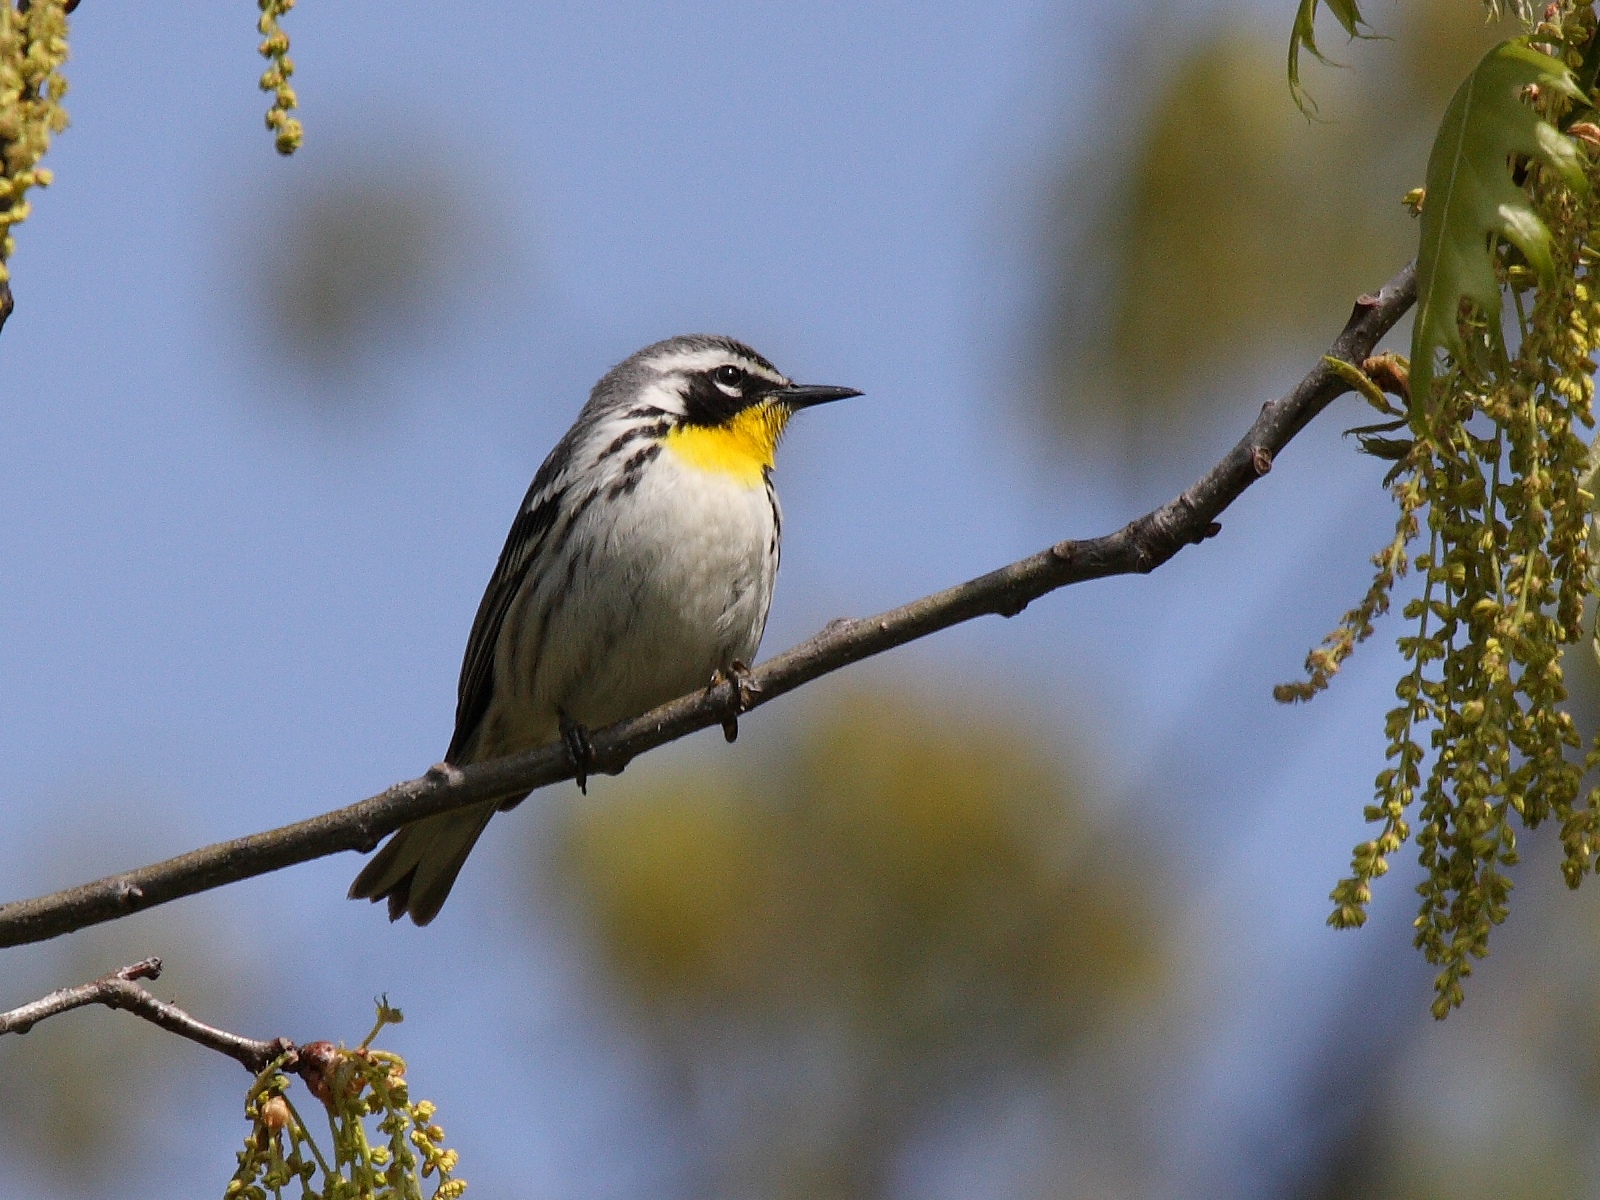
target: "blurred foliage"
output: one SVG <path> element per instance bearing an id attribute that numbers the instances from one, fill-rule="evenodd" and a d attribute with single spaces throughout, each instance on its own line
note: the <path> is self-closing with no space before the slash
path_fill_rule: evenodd
<path id="1" fill-rule="evenodd" d="M 184 1109 L 180 1096 L 197 1094 L 192 1075 L 209 1054 L 131 1016 L 94 1006 L 43 1021 L 25 1035 L 0 1038 L 0 1163 L 23 1164 L 66 1194 L 107 1193 L 127 1171 L 127 1163 L 149 1150 L 163 1125 L 174 1123 Z M 212 932 L 164 912 L 136 922 L 121 922 L 85 931 L 37 957 L 31 970 L 23 967 L 17 950 L 9 950 L 0 1009 L 29 1001 L 55 989 L 91 980 L 154 952 L 169 957 L 184 1003 L 221 1025 L 238 1000 L 230 955 Z"/>
<path id="2" fill-rule="evenodd" d="M 148 1113 L 125 1098 L 140 1094 L 168 1072 L 169 1036 L 134 1019 L 100 1011 L 87 1012 L 42 1023 L 24 1037 L 8 1037 L 0 1045 L 0 1143 L 7 1158 L 20 1157 L 44 1176 L 76 1189 L 107 1182 L 148 1132 Z M 88 980 L 104 973 L 74 955 L 65 957 L 60 985 Z M 6 1005 L 35 998 L 7 990 Z"/>
<path id="3" fill-rule="evenodd" d="M 1600 1186 L 1600 965 L 1600 894 L 1569 895 L 1556 881 L 1548 855 L 1535 851 L 1530 857 L 1522 902 L 1475 987 L 1472 1002 L 1443 1026 L 1424 1020 L 1410 1026 L 1374 1073 L 1349 1083 L 1359 1111 L 1329 1163 L 1298 1194 L 1305 1200 L 1556 1200 L 1593 1194 Z M 1352 980 L 1353 990 L 1382 990 L 1387 979 Z M 1329 1067 L 1335 1069 L 1339 1055 L 1329 1055 Z M 1373 960 L 1381 970 L 1389 960 Z"/>
<path id="4" fill-rule="evenodd" d="M 1385 112 L 1407 104 L 1419 107 L 1413 118 L 1422 139 L 1417 148 L 1425 153 L 1447 104 L 1474 63 L 1495 44 L 1521 31 L 1512 5 L 1494 6 L 1472 0 L 1420 0 L 1400 7 L 1401 29 L 1394 43 L 1395 67 L 1402 82 L 1384 97 Z M 1420 159 L 1412 167 L 1418 183 L 1425 160 Z M 1379 82 L 1365 77 L 1371 74 L 1370 68 L 1363 76 L 1363 85 Z"/>
<path id="5" fill-rule="evenodd" d="M 461 183 L 461 173 L 419 164 L 415 154 L 397 146 L 345 157 L 337 169 L 320 177 L 300 175 L 272 205 L 272 227 L 265 238 L 252 232 L 251 247 L 259 262 L 252 281 L 267 319 L 265 332 L 272 356 L 340 385 L 400 344 L 410 347 L 432 343 L 482 283 L 488 264 L 497 257 L 482 198 Z M 320 388 L 316 395 L 334 411 L 353 414 L 356 405 L 381 402 L 345 385 Z"/>
<path id="6" fill-rule="evenodd" d="M 685 1079 L 716 1075 L 735 1093 L 745 1086 L 763 1098 L 721 1116 L 738 1131 L 723 1154 L 717 1189 L 744 1195 L 861 1197 L 882 1194 L 889 1165 L 915 1121 L 980 1080 L 1054 1072 L 1065 1055 L 1161 978 L 1153 873 L 1088 826 L 1079 789 L 1035 740 L 996 712 L 881 692 L 855 694 L 804 726 L 789 749 L 760 763 L 759 783 L 733 784 L 722 769 L 687 772 L 666 784 L 572 810 L 564 866 L 600 953 L 648 1034 L 676 1058 Z"/>
<path id="7" fill-rule="evenodd" d="M 1094 456 L 1141 467 L 1193 434 L 1221 406 L 1239 412 L 1238 387 L 1256 363 L 1305 362 L 1339 329 L 1355 296 L 1381 283 L 1414 253 L 1417 228 L 1399 201 L 1422 180 L 1427 150 L 1445 102 L 1478 57 L 1506 31 L 1486 24 L 1477 0 L 1415 0 L 1392 9 L 1398 28 L 1349 47 L 1343 58 L 1360 62 L 1361 72 L 1321 72 L 1316 86 L 1330 120 L 1307 121 L 1284 91 L 1281 43 L 1236 26 L 1212 27 L 1155 62 L 1131 55 L 1113 92 L 1118 106 L 1134 105 L 1135 116 L 1106 123 L 1118 136 L 1068 169 L 1054 211 L 1055 241 L 1065 247 L 1043 330 L 1047 375 L 1044 410 L 1061 434 Z"/>

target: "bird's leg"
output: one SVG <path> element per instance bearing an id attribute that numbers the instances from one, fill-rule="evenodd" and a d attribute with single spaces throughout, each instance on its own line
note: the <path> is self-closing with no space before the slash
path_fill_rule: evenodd
<path id="1" fill-rule="evenodd" d="M 722 719 L 722 727 L 726 742 L 734 743 L 738 735 L 738 715 L 752 706 L 761 689 L 754 681 L 747 666 L 738 660 L 733 660 L 727 669 L 719 668 L 715 670 L 709 687 L 713 690 L 725 683 L 732 686 L 734 697 L 734 710 Z"/>
<path id="2" fill-rule="evenodd" d="M 594 752 L 587 729 L 581 724 L 571 720 L 565 712 L 559 712 L 561 737 L 575 765 L 575 780 L 582 793 L 586 795 L 586 781 L 594 760 Z"/>

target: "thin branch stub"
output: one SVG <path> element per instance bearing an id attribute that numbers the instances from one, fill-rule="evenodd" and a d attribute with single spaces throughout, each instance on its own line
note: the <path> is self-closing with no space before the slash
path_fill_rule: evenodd
<path id="1" fill-rule="evenodd" d="M 200 1022 L 185 1011 L 153 995 L 137 981 L 159 979 L 163 962 L 152 956 L 86 984 L 60 989 L 42 998 L 0 1014 L 0 1034 L 27 1034 L 39 1021 L 94 1004 L 131 1013 L 163 1029 L 234 1059 L 253 1073 L 259 1073 L 276 1060 L 283 1059 L 282 1069 L 302 1073 L 299 1051 L 291 1041 L 281 1038 L 265 1041 L 247 1038 Z"/>

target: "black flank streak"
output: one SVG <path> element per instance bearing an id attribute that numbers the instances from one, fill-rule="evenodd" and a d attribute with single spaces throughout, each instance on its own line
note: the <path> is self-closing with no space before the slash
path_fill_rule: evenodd
<path id="1" fill-rule="evenodd" d="M 638 485 L 642 477 L 644 467 L 659 454 L 661 448 L 659 443 L 651 443 L 637 451 L 622 467 L 622 477 L 610 486 L 607 499 L 614 500 L 631 493 Z"/>
<path id="2" fill-rule="evenodd" d="M 781 510 L 777 501 L 776 493 L 768 472 L 766 480 L 766 493 L 773 521 L 773 528 L 769 543 L 769 551 L 775 570 L 780 560 L 781 533 L 782 521 Z"/>
<path id="3" fill-rule="evenodd" d="M 573 506 L 564 523 L 557 529 L 553 531 L 553 543 L 542 557 L 543 565 L 552 565 L 559 560 L 562 553 L 568 546 L 577 527 L 587 511 L 600 497 L 601 488 L 586 492 Z M 575 554 L 572 561 L 576 561 Z"/>
<path id="4" fill-rule="evenodd" d="M 648 424 L 635 425 L 618 434 L 605 448 L 598 457 L 598 461 L 603 462 L 619 453 L 629 444 L 640 439 L 658 440 L 666 435 L 670 427 L 670 423 L 658 408 L 641 408 L 629 413 L 630 418 L 654 415 L 662 418 Z"/>
<path id="5" fill-rule="evenodd" d="M 574 507 L 569 517 L 556 536 L 556 540 L 547 553 L 547 562 L 557 559 L 586 511 L 600 496 L 600 488 L 587 493 Z"/>
<path id="6" fill-rule="evenodd" d="M 601 452 L 600 459 L 604 460 L 618 453 L 632 441 L 645 434 L 646 430 L 639 427 L 633 427 L 622 432 Z"/>
<path id="7" fill-rule="evenodd" d="M 572 554 L 568 559 L 563 578 L 556 585 L 551 596 L 540 612 L 533 652 L 528 661 L 531 663 L 530 678 L 537 678 L 551 619 L 564 607 L 568 596 L 575 584 L 580 564 L 578 554 Z M 588 493 L 578 503 L 569 519 L 558 535 L 558 541 L 551 549 L 548 561 L 553 561 L 559 555 L 584 512 L 601 495 L 598 489 Z"/>

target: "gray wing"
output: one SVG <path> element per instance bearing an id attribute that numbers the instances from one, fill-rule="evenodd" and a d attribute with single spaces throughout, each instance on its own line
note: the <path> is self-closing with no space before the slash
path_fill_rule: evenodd
<path id="1" fill-rule="evenodd" d="M 459 680 L 455 730 L 444 761 L 457 765 L 490 705 L 494 689 L 494 660 L 505 616 L 541 550 L 563 507 L 566 480 L 558 479 L 569 457 L 565 439 L 550 455 L 537 473 L 511 528 L 497 564 L 480 604 L 470 633 Z"/>

